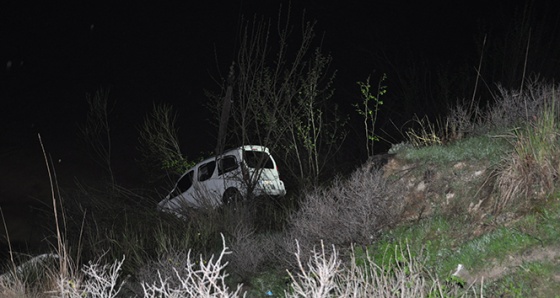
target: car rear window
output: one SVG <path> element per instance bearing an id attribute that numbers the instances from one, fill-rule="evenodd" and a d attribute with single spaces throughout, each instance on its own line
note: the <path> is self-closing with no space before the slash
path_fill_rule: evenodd
<path id="1" fill-rule="evenodd" d="M 244 159 L 248 167 L 253 168 L 266 168 L 273 169 L 274 167 L 273 161 L 268 153 L 260 151 L 245 151 L 243 152 L 244 156 Z"/>

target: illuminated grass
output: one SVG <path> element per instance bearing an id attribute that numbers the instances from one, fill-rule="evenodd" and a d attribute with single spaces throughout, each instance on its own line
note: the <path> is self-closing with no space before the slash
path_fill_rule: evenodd
<path id="1" fill-rule="evenodd" d="M 468 160 L 476 160 L 487 159 L 493 162 L 497 162 L 503 157 L 505 152 L 511 151 L 511 146 L 505 139 L 486 135 L 469 138 L 460 140 L 449 145 L 440 145 L 425 147 L 414 149 L 406 149 L 403 153 L 403 157 L 410 160 L 426 160 L 440 164 Z"/>

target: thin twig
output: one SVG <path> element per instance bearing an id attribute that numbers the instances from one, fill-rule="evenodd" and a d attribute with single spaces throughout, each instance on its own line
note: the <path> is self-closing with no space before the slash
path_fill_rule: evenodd
<path id="1" fill-rule="evenodd" d="M 474 103 L 477 89 L 478 85 L 478 81 L 480 77 L 480 72 L 483 59 L 484 50 L 486 42 L 487 35 L 485 35 L 483 42 L 481 54 L 477 71 L 477 77 L 476 75 L 475 85 L 473 91 L 473 93 L 469 107 L 469 111 L 473 111 L 472 110 Z"/>
<path id="2" fill-rule="evenodd" d="M 530 44 L 531 34 L 531 30 L 529 30 L 529 34 L 527 44 L 525 56 L 523 71 L 522 79 L 520 89 L 520 96 L 523 96 L 523 89 L 525 80 L 526 70 L 527 65 L 529 48 Z M 529 118 L 528 113 L 527 102 L 528 101 L 524 100 L 525 106 L 526 119 L 528 119 Z"/>
<path id="3" fill-rule="evenodd" d="M 13 271 L 14 275 L 14 277 L 17 271 L 15 263 L 13 256 L 13 250 L 12 248 L 8 230 L 4 215 L 2 208 L 0 206 L 0 212 L 2 219 L 3 224 L 5 229 L 6 237 L 8 245 L 10 258 L 11 263 L 13 267 Z"/>
<path id="4" fill-rule="evenodd" d="M 64 247 L 61 236 L 59 221 L 58 216 L 56 199 L 54 182 L 53 181 L 53 174 L 52 176 L 50 165 L 42 139 L 40 134 L 38 134 L 38 137 L 41 147 L 47 169 L 50 184 L 52 201 L 53 211 L 55 219 L 56 230 L 57 236 L 57 243 L 58 253 L 60 257 L 59 260 L 60 270 L 67 269 L 63 266 L 67 256 L 65 252 Z"/>

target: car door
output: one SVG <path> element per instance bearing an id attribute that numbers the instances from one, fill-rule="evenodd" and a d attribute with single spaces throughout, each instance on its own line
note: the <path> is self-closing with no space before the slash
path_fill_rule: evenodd
<path id="1" fill-rule="evenodd" d="M 243 183 L 240 164 L 238 158 L 233 154 L 231 155 L 226 155 L 221 157 L 219 161 L 218 166 L 217 178 L 221 184 L 221 188 L 222 194 L 229 188 L 234 188 L 243 193 Z"/>
<path id="2" fill-rule="evenodd" d="M 177 211 L 187 206 L 191 206 L 194 202 L 192 195 L 193 185 L 194 169 L 184 174 L 178 181 L 175 187 L 172 192 L 168 195 L 169 199 L 165 208 L 172 210 Z"/>
<path id="3" fill-rule="evenodd" d="M 193 195 L 196 201 L 198 207 L 205 206 L 209 207 L 219 205 L 221 198 L 221 188 L 219 183 L 217 183 L 216 174 L 216 158 L 203 163 L 197 167 L 196 178 L 194 184 L 194 191 Z"/>

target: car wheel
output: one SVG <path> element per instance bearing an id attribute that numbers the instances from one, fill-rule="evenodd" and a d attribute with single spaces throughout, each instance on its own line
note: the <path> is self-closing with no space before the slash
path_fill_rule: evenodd
<path id="1" fill-rule="evenodd" d="M 237 189 L 233 188 L 230 188 L 226 190 L 223 195 L 223 201 L 224 205 L 230 205 L 236 203 L 243 201 L 241 200 L 243 199 L 241 194 Z"/>

